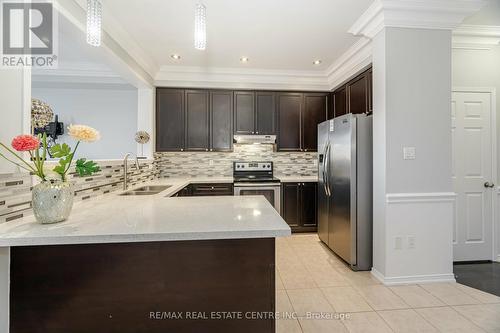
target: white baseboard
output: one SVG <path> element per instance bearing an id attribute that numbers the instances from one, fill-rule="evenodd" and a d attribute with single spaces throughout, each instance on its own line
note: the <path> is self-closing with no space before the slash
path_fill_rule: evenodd
<path id="1" fill-rule="evenodd" d="M 374 277 L 385 285 L 390 286 L 395 285 L 418 284 L 430 283 L 443 282 L 456 282 L 454 274 L 447 274 L 425 275 L 408 276 L 392 277 L 386 277 L 378 271 L 372 267 L 371 273 Z"/>

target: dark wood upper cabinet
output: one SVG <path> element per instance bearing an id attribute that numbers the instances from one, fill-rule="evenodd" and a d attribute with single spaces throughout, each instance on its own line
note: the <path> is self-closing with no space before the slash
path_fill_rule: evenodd
<path id="1" fill-rule="evenodd" d="M 272 135 L 276 134 L 276 96 L 274 92 L 256 92 L 255 97 L 256 102 L 255 103 L 256 108 L 255 113 L 255 134 Z"/>
<path id="2" fill-rule="evenodd" d="M 299 93 L 277 93 L 278 113 L 278 149 L 281 151 L 301 151 L 301 115 L 303 107 L 303 94 Z"/>
<path id="3" fill-rule="evenodd" d="M 347 85 L 348 93 L 348 113 L 357 114 L 368 113 L 368 81 L 366 75 L 361 75 Z"/>
<path id="4" fill-rule="evenodd" d="M 167 151 L 180 151 L 184 149 L 185 143 L 185 123 L 184 90 L 172 89 L 158 88 L 156 97 L 157 101 L 156 110 L 156 151 L 160 152 Z"/>
<path id="5" fill-rule="evenodd" d="M 370 68 L 351 79 L 333 92 L 333 96 L 334 116 L 337 117 L 349 113 L 358 114 L 373 112 L 373 95 L 372 88 L 373 84 L 372 79 L 372 68 Z"/>
<path id="6" fill-rule="evenodd" d="M 209 141 L 209 116 L 208 91 L 200 90 L 185 90 L 186 112 L 186 150 L 195 151 L 208 151 L 210 142 Z"/>
<path id="7" fill-rule="evenodd" d="M 317 125 L 327 119 L 327 113 L 328 93 L 304 93 L 304 108 L 302 114 L 302 151 L 317 151 Z"/>
<path id="8" fill-rule="evenodd" d="M 210 151 L 232 151 L 233 135 L 233 91 L 210 91 L 211 124 L 210 128 L 211 136 Z"/>
<path id="9" fill-rule="evenodd" d="M 254 134 L 255 130 L 255 118 L 254 105 L 255 93 L 247 91 L 234 91 L 234 134 Z"/>
<path id="10" fill-rule="evenodd" d="M 367 73 L 368 91 L 368 112 L 373 112 L 373 76 L 372 69 L 370 69 Z"/>
<path id="11" fill-rule="evenodd" d="M 334 94 L 332 91 L 328 96 L 328 104 L 327 119 L 332 119 L 335 117 L 334 98 Z"/>
<path id="12" fill-rule="evenodd" d="M 334 99 L 333 103 L 334 105 L 334 116 L 337 117 L 343 115 L 347 113 L 346 94 L 346 88 L 344 87 L 342 88 L 337 90 L 333 93 Z"/>

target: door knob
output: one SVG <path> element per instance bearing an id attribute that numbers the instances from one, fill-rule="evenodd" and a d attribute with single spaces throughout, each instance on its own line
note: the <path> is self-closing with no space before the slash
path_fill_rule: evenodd
<path id="1" fill-rule="evenodd" d="M 485 188 L 492 188 L 496 185 L 495 184 L 487 182 L 485 182 L 484 185 Z"/>

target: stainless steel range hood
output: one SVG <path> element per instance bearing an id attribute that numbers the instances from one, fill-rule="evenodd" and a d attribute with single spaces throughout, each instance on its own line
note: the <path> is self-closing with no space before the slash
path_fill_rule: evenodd
<path id="1" fill-rule="evenodd" d="M 234 142 L 240 144 L 275 144 L 276 142 L 276 135 L 234 135 Z"/>

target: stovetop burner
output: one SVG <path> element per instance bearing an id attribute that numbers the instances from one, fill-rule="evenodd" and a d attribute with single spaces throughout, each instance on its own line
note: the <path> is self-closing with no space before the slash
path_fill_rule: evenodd
<path id="1" fill-rule="evenodd" d="M 235 182 L 246 183 L 274 183 L 281 181 L 273 176 L 273 162 L 233 162 L 233 176 Z"/>

